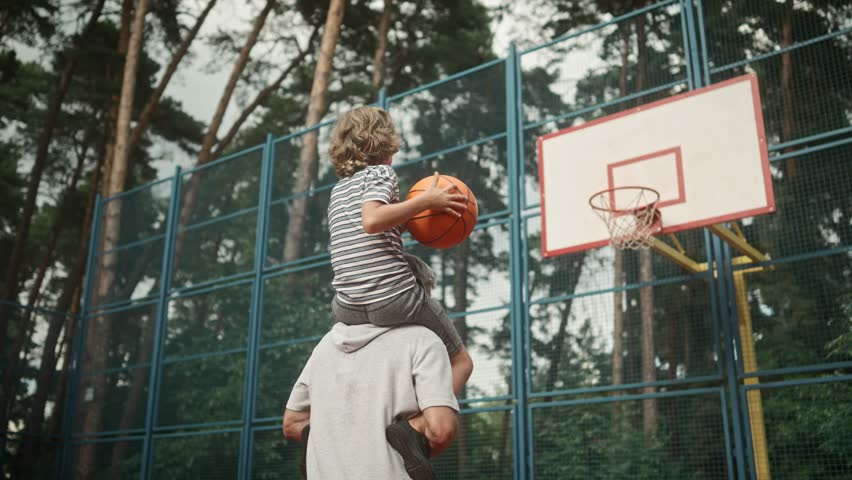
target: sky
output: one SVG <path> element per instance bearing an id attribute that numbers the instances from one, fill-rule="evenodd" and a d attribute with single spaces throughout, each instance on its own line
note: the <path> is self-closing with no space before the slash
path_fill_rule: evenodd
<path id="1" fill-rule="evenodd" d="M 262 6 L 261 0 L 220 0 L 210 13 L 197 38 L 193 43 L 188 57 L 183 60 L 164 94 L 181 102 L 186 112 L 196 119 L 206 124 L 212 117 L 232 67 L 232 59 L 223 60 L 206 39 L 222 30 L 249 32 L 252 22 Z M 507 55 L 510 43 L 515 40 L 521 49 L 544 41 L 542 30 L 537 28 L 526 28 L 532 23 L 540 23 L 541 11 L 535 11 L 525 2 L 513 2 L 509 0 L 481 0 L 482 4 L 492 9 L 503 6 L 505 14 L 493 17 L 491 27 L 494 33 L 493 52 L 500 57 Z M 176 166 L 187 168 L 192 166 L 195 158 L 182 152 L 173 145 L 163 142 L 153 148 L 150 154 L 157 159 L 152 165 L 161 173 L 157 177 L 164 177 L 172 174 Z M 269 61 L 285 64 L 292 56 L 280 48 L 268 49 L 263 45 L 257 45 L 252 51 L 252 58 L 262 58 Z M 17 43 L 16 48 L 22 60 L 46 62 L 50 60 L 41 50 Z M 200 12 L 206 0 L 191 0 L 183 3 L 187 14 L 184 23 L 190 23 Z M 220 134 L 225 133 L 241 110 L 233 98 L 226 111 Z M 549 59 L 546 53 L 526 56 L 524 67 L 541 64 Z M 235 93 L 235 97 L 251 98 L 258 89 L 247 88 L 241 82 Z M 161 50 L 147 52 L 164 65 L 169 61 L 169 53 Z M 265 26 L 263 34 L 268 35 L 276 34 L 276 21 L 273 17 Z M 382 0 L 373 0 L 375 12 L 381 12 Z M 29 163 L 25 161 L 18 167 L 23 173 L 29 169 Z M 585 62 L 594 62 L 594 56 L 584 56 Z M 75 22 L 69 21 L 66 28 L 76 28 Z M 563 91 L 564 95 L 573 95 L 572 91 Z M 271 132 L 277 136 L 288 132 Z"/>

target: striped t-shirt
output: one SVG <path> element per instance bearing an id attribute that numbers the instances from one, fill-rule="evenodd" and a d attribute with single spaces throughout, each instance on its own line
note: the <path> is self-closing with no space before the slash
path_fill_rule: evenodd
<path id="1" fill-rule="evenodd" d="M 391 298 L 414 287 L 416 282 L 411 269 L 403 257 L 401 230 L 398 226 L 376 234 L 367 234 L 363 228 L 361 213 L 362 204 L 368 201 L 377 201 L 387 204 L 399 202 L 399 193 L 396 174 L 389 165 L 371 165 L 349 177 L 340 180 L 332 189 L 328 212 L 331 259 L 334 276 L 332 286 L 336 289 L 338 300 L 344 303 L 358 305 L 370 304 Z"/>

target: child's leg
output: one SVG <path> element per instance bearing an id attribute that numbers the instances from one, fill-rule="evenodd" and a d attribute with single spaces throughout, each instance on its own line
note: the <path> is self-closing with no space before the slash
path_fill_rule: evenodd
<path id="1" fill-rule="evenodd" d="M 451 361 L 454 394 L 459 395 L 470 376 L 473 369 L 473 363 L 454 324 L 438 301 L 425 295 L 423 288 L 418 285 L 411 289 L 390 300 L 367 306 L 366 313 L 370 323 L 379 326 L 394 326 L 414 324 L 424 326 L 435 332 L 446 346 Z"/>
<path id="2" fill-rule="evenodd" d="M 331 309 L 334 320 L 348 325 L 357 325 L 370 323 L 369 319 L 366 312 L 367 307 L 359 305 L 350 305 L 340 302 L 335 295 L 335 297 L 331 303 Z"/>

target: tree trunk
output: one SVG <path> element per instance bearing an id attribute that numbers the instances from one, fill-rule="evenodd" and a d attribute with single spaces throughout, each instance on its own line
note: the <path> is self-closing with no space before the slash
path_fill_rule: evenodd
<path id="1" fill-rule="evenodd" d="M 36 277 L 29 291 L 28 300 L 29 309 L 24 314 L 22 325 L 23 331 L 12 341 L 11 357 L 12 365 L 17 365 L 20 361 L 23 354 L 25 360 L 27 347 L 32 333 L 36 326 L 33 317 L 33 309 L 37 304 L 40 297 L 42 286 L 48 270 L 53 263 L 53 254 L 70 209 L 70 198 L 71 192 L 75 191 L 83 168 L 85 157 L 85 151 L 80 157 L 69 184 L 64 193 L 51 229 L 50 235 L 44 256 L 37 269 Z M 14 400 L 20 380 L 21 371 L 15 368 L 6 368 L 3 374 L 3 396 L 0 400 L 0 407 L 4 413 L 0 414 L 4 423 L 7 419 L 8 402 Z M 62 317 L 51 317 L 47 336 L 43 348 L 42 362 L 53 353 L 57 342 L 50 337 L 54 330 L 61 330 Z M 31 422 L 29 418 L 25 423 L 26 430 L 36 434 L 41 431 L 41 422 Z M 39 372 L 37 384 L 40 388 L 42 380 L 46 384 L 50 379 Z M 22 449 L 28 441 L 35 441 L 38 437 L 27 437 L 23 439 Z M 29 476 L 25 474 L 22 478 Z"/>
<path id="2" fill-rule="evenodd" d="M 110 104 L 107 116 L 107 125 L 109 125 L 108 143 L 106 149 L 106 159 L 104 165 L 103 179 L 110 179 L 115 150 L 115 145 L 118 111 L 120 100 L 120 92 L 119 96 L 113 95 Z M 122 0 L 121 21 L 121 27 L 119 33 L 119 39 L 117 47 L 117 53 L 122 56 L 126 57 L 129 44 L 131 24 L 133 8 L 133 0 Z M 108 181 L 104 181 L 102 185 L 102 196 L 107 198 L 110 194 Z M 106 78 L 112 80 L 115 74 L 107 65 L 107 71 Z"/>
<path id="3" fill-rule="evenodd" d="M 781 82 L 782 110 L 782 142 L 791 141 L 795 135 L 794 100 L 792 89 L 793 63 L 792 55 L 789 51 L 781 54 Z M 784 6 L 781 46 L 783 48 L 793 44 L 793 30 L 794 0 L 786 0 Z M 798 172 L 797 161 L 794 157 L 785 161 L 787 175 L 791 178 L 795 178 Z"/>
<path id="4" fill-rule="evenodd" d="M 257 41 L 259 35 L 270 13 L 277 4 L 277 0 L 268 0 L 263 9 L 255 20 L 252 29 L 243 46 L 233 67 L 214 114 L 211 120 L 196 159 L 196 166 L 204 165 L 212 160 L 212 148 L 216 142 L 217 134 L 237 84 L 249 60 L 251 51 Z M 179 226 L 185 226 L 189 224 L 196 200 L 201 179 L 200 175 L 192 175 L 182 197 L 182 203 L 179 218 Z M 182 255 L 184 240 L 184 233 L 179 229 L 175 241 L 172 272 L 176 272 Z"/>
<path id="5" fill-rule="evenodd" d="M 255 20 L 253 28 L 239 54 L 218 104 L 216 110 L 205 135 L 197 159 L 196 165 L 202 165 L 210 161 L 212 148 L 216 142 L 217 134 L 236 86 L 250 58 L 250 51 L 256 43 L 258 36 L 274 6 L 278 4 L 276 0 L 268 0 L 263 10 Z"/>
<path id="6" fill-rule="evenodd" d="M 382 14 L 380 18 L 377 35 L 377 45 L 374 56 L 372 82 L 371 82 L 373 93 L 377 97 L 379 91 L 383 85 L 385 64 L 385 58 L 387 47 L 388 34 L 391 22 L 392 10 L 392 0 L 385 0 Z"/>
<path id="7" fill-rule="evenodd" d="M 647 286 L 640 289 L 641 325 L 641 370 L 642 382 L 656 382 L 655 348 L 654 343 L 654 294 L 653 287 Z M 643 399 L 643 430 L 647 433 L 656 430 L 656 418 L 657 414 L 656 399 Z M 640 282 L 649 282 L 653 280 L 653 253 L 647 249 L 641 249 L 639 253 L 640 268 L 639 277 Z M 655 392 L 655 387 L 643 387 L 643 393 L 648 394 Z"/>
<path id="8" fill-rule="evenodd" d="M 78 239 L 79 249 L 63 286 L 57 305 L 59 311 L 79 311 L 78 301 L 81 281 L 85 270 L 94 211 L 94 206 L 100 180 L 100 171 L 104 162 L 106 142 L 99 147 L 96 164 L 91 177 L 84 222 Z M 44 342 L 43 353 L 36 383 L 36 390 L 32 400 L 32 405 L 26 423 L 36 431 L 43 431 L 44 413 L 49 391 L 51 374 L 57 367 L 56 343 L 63 326 L 55 319 L 50 325 Z M 18 457 L 19 471 L 28 472 L 40 456 L 40 444 L 24 440 Z M 63 355 L 62 369 L 67 372 L 70 352 L 70 344 L 73 333 L 73 317 L 68 316 L 65 322 L 66 343 Z M 64 398 L 64 381 L 54 382 L 57 387 L 57 402 Z M 21 478 L 29 478 L 28 474 Z"/>
<path id="9" fill-rule="evenodd" d="M 111 196 L 123 191 L 126 180 L 127 169 L 129 130 L 134 96 L 139 55 L 144 34 L 144 24 L 147 11 L 147 0 L 139 0 L 137 4 L 125 62 L 117 124 L 114 155 L 109 177 L 105 177 L 108 195 Z M 87 432 L 100 431 L 102 410 L 106 397 L 107 384 L 105 376 L 99 375 L 93 378 L 94 398 L 93 406 L 85 417 L 83 423 L 83 430 Z M 120 232 L 122 203 L 117 200 L 106 204 L 103 232 L 104 250 L 108 250 L 118 245 Z M 110 322 L 100 317 L 95 317 L 90 320 L 100 324 L 98 341 L 93 341 L 91 346 L 87 344 L 87 351 L 90 355 L 90 367 L 95 370 L 103 369 L 109 348 L 106 343 L 110 337 Z M 102 256 L 95 294 L 102 299 L 106 298 L 113 287 L 117 257 L 116 253 L 108 253 Z M 80 449 L 80 467 L 84 478 L 90 476 L 95 467 L 95 444 L 84 444 Z"/>
<path id="10" fill-rule="evenodd" d="M 613 293 L 613 340 L 612 363 L 612 385 L 621 385 L 624 381 L 624 347 L 623 343 L 624 331 L 624 292 L 619 290 Z M 625 23 L 620 26 L 622 39 L 621 64 L 619 75 L 619 87 L 621 95 L 625 96 L 629 94 L 627 80 L 630 43 L 630 36 L 629 23 Z M 614 249 L 614 287 L 618 288 L 623 286 L 625 282 L 624 273 L 624 251 L 619 249 Z M 614 391 L 612 395 L 617 396 L 620 392 Z"/>
<path id="11" fill-rule="evenodd" d="M 656 372 L 654 342 L 654 296 L 653 287 L 648 286 L 640 289 L 641 341 L 641 372 L 642 382 L 652 382 L 656 380 Z M 636 17 L 637 49 L 637 70 L 636 91 L 640 92 L 645 89 L 648 59 L 645 14 Z M 639 282 L 650 282 L 653 278 L 653 255 L 650 250 L 642 249 L 639 253 Z M 643 431 L 652 433 L 656 427 L 656 399 L 643 399 Z M 644 387 L 643 393 L 655 393 L 655 387 Z M 640 1 L 636 8 L 642 8 L 646 2 Z"/>
<path id="12" fill-rule="evenodd" d="M 66 318 L 63 334 L 61 352 L 61 358 L 57 357 L 57 363 L 54 367 L 54 372 L 58 366 L 61 360 L 61 369 L 56 384 L 56 393 L 54 397 L 65 406 L 64 402 L 67 385 L 69 366 L 72 352 L 73 336 L 75 329 L 74 317 L 79 311 L 71 312 Z M 54 438 L 58 438 L 62 433 L 63 415 L 71 414 L 63 408 L 58 408 L 52 419 L 52 424 L 49 429 L 50 435 Z M 39 457 L 45 454 L 40 450 L 35 450 Z M 79 294 L 79 287 L 74 291 Z"/>
<path id="13" fill-rule="evenodd" d="M 176 71 L 178 66 L 188 51 L 210 12 L 218 0 L 209 0 L 204 9 L 197 19 L 191 30 L 187 34 L 175 52 L 162 77 L 146 102 L 138 119 L 135 127 L 132 131 L 128 143 L 128 150 L 133 151 L 150 125 L 156 115 L 161 99 L 171 79 Z"/>
<path id="14" fill-rule="evenodd" d="M 19 289 L 19 276 L 21 265 L 24 259 L 24 251 L 27 244 L 32 220 L 36 207 L 36 200 L 41 180 L 46 166 L 54 130 L 57 124 L 63 102 L 68 91 L 77 65 L 77 57 L 81 48 L 97 24 L 103 9 L 105 0 L 98 0 L 93 9 L 85 26 L 72 46 L 71 53 L 57 81 L 55 92 L 50 101 L 46 114 L 44 124 L 37 141 L 34 161 L 29 180 L 23 208 L 16 232 L 14 243 L 10 253 L 4 280 L 2 300 L 16 301 Z M 11 314 L 11 306 L 0 303 L 0 338 L 7 339 L 8 320 Z"/>
<path id="15" fill-rule="evenodd" d="M 141 367 L 131 370 L 128 395 L 128 400 L 123 406 L 122 416 L 119 425 L 118 430 L 127 430 L 133 427 L 133 420 L 140 405 L 144 405 L 143 399 L 150 369 Z M 144 335 L 135 362 L 137 364 L 151 361 L 153 342 L 153 324 L 156 320 L 157 309 L 155 304 L 151 309 L 150 318 L 151 326 Z M 125 457 L 129 444 L 126 440 L 115 444 L 112 453 L 111 465 L 118 465 Z"/>
<path id="16" fill-rule="evenodd" d="M 346 0 L 332 0 L 327 16 L 314 75 L 306 119 L 305 127 L 310 128 L 318 124 L 327 111 L 327 98 L 329 78 L 332 70 L 332 62 L 339 36 Z M 307 191 L 315 180 L 318 168 L 318 132 L 315 130 L 302 137 L 302 144 L 293 193 L 299 193 Z M 289 208 L 289 221 L 285 240 L 284 257 L 285 263 L 296 260 L 301 252 L 308 198 L 306 195 L 293 200 Z"/>
<path id="17" fill-rule="evenodd" d="M 624 291 L 619 290 L 613 293 L 613 340 L 612 363 L 612 385 L 620 385 L 624 383 Z M 614 266 L 614 287 L 619 288 L 624 286 L 624 252 L 619 249 L 615 249 Z M 619 395 L 616 391 L 612 395 Z"/>

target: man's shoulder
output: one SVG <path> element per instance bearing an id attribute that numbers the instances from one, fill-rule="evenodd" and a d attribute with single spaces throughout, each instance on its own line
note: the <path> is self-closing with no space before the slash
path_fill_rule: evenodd
<path id="1" fill-rule="evenodd" d="M 389 339 L 397 339 L 404 342 L 408 345 L 417 346 L 423 348 L 436 348 L 434 347 L 444 348 L 443 343 L 438 335 L 431 330 L 421 325 L 402 325 L 391 329 L 383 336 L 389 336 Z"/>

